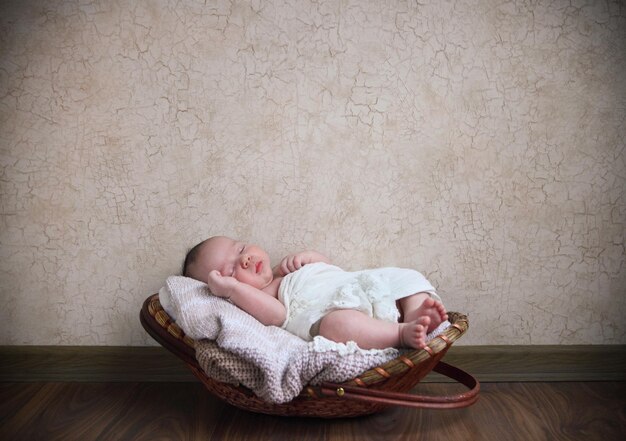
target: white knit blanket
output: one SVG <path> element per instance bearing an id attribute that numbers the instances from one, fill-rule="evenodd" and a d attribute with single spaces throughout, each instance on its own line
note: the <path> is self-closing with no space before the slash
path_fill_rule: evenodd
<path id="1" fill-rule="evenodd" d="M 205 283 L 181 276 L 170 276 L 159 293 L 160 301 L 163 307 L 187 335 L 196 340 L 196 357 L 200 365 L 209 376 L 219 381 L 244 385 L 265 401 L 278 403 L 289 402 L 298 395 L 307 384 L 317 385 L 325 381 L 340 382 L 356 377 L 364 371 L 398 357 L 399 350 L 391 348 L 383 350 L 362 350 L 352 342 L 345 344 L 336 343 L 319 336 L 309 343 L 278 327 L 263 325 L 250 315 L 225 300 L 211 295 Z M 430 335 L 435 336 L 438 330 L 445 329 L 445 323 Z"/>

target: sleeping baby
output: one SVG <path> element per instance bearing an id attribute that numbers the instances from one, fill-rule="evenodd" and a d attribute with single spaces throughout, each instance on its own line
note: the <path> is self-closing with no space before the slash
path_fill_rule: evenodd
<path id="1" fill-rule="evenodd" d="M 383 268 L 352 272 L 348 272 L 330 264 L 326 257 L 314 251 L 306 251 L 286 256 L 276 267 L 272 269 L 268 254 L 258 246 L 217 235 L 197 244 L 186 256 L 182 275 L 207 283 L 214 296 L 225 298 L 264 324 L 278 326 L 308 341 L 319 335 L 339 343 L 354 341 L 362 349 L 379 349 L 402 346 L 420 348 L 426 347 L 426 334 L 447 319 L 447 313 L 433 286 L 418 271 L 398 268 Z"/>

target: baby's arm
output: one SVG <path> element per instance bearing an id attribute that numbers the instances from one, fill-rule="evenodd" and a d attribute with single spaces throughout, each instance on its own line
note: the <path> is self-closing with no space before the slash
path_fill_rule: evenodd
<path id="1" fill-rule="evenodd" d="M 305 251 L 298 253 L 289 255 L 282 259 L 281 263 L 274 268 L 274 274 L 277 276 L 284 276 L 299 269 L 303 266 L 307 264 L 319 262 L 330 263 L 328 258 L 321 254 L 315 251 Z"/>
<path id="2" fill-rule="evenodd" d="M 233 277 L 225 277 L 221 275 L 219 271 L 214 270 L 209 273 L 207 283 L 212 293 L 216 296 L 229 299 L 231 302 L 257 319 L 258 321 L 267 326 L 281 326 L 284 322 L 286 318 L 286 310 L 284 306 L 280 301 L 269 294 L 258 289 L 250 285 L 240 282 Z"/>

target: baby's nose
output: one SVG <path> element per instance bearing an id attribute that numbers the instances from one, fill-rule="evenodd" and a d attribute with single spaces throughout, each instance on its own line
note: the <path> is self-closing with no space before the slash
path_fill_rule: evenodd
<path id="1" fill-rule="evenodd" d="M 248 255 L 243 255 L 241 258 L 241 264 L 244 269 L 247 269 L 250 263 L 250 256 Z"/>

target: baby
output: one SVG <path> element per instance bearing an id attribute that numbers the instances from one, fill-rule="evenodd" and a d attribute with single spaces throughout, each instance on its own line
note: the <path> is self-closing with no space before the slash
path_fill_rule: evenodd
<path id="1" fill-rule="evenodd" d="M 385 268 L 350 273 L 330 264 L 326 257 L 314 251 L 306 251 L 285 256 L 275 268 L 271 267 L 268 254 L 258 246 L 217 235 L 199 243 L 186 256 L 182 275 L 206 282 L 214 295 L 227 299 L 265 325 L 280 326 L 309 341 L 317 334 L 336 342 L 354 341 L 363 349 L 379 349 L 402 346 L 421 348 L 426 347 L 426 334 L 447 319 L 447 312 L 431 285 L 419 272 L 397 268 Z M 301 289 L 295 277 L 308 270 L 319 282 L 310 289 Z"/>

